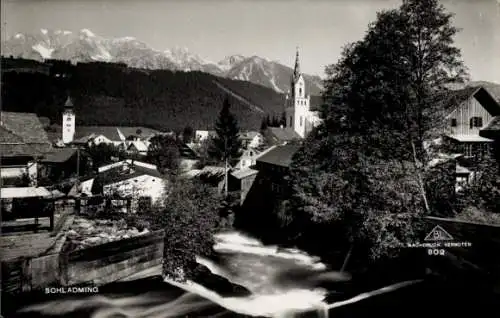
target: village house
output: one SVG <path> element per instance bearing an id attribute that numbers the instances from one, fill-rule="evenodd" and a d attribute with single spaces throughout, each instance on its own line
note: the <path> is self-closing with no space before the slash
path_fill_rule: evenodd
<path id="1" fill-rule="evenodd" d="M 89 177 L 80 179 L 80 184 L 74 187 L 69 193 L 73 195 L 83 195 L 89 197 L 94 196 L 115 197 L 131 199 L 131 210 L 135 211 L 140 201 L 148 201 L 150 205 L 154 205 L 161 204 L 165 194 L 166 181 L 155 165 L 150 164 L 128 159 L 100 167 L 96 176 Z"/>
<path id="2" fill-rule="evenodd" d="M 195 133 L 194 143 L 199 143 L 204 141 L 210 137 L 214 137 L 216 136 L 216 132 L 212 130 L 196 130 Z"/>
<path id="3" fill-rule="evenodd" d="M 269 189 L 277 198 L 286 197 L 289 193 L 288 173 L 293 157 L 300 147 L 299 145 L 291 144 L 279 145 L 270 149 L 257 158 L 256 161 L 255 169 L 259 171 L 259 176 L 258 181 L 259 185 Z"/>
<path id="4" fill-rule="evenodd" d="M 13 181 L 25 176 L 29 179 L 28 183 L 35 185 L 38 177 L 38 164 L 40 159 L 47 153 L 53 150 L 52 146 L 37 115 L 32 113 L 26 113 L 6 112 L 2 111 L 0 121 L 1 170 L 2 186 L 6 186 Z"/>
<path id="5" fill-rule="evenodd" d="M 243 150 L 242 154 L 238 161 L 234 167 L 235 169 L 239 169 L 240 170 L 248 168 L 256 164 L 256 159 L 259 155 L 261 152 L 253 148 L 250 148 Z"/>
<path id="6" fill-rule="evenodd" d="M 186 144 L 182 142 L 181 144 L 180 142 L 180 147 L 179 151 L 180 157 L 179 167 L 180 171 L 185 172 L 194 169 L 199 160 L 199 157 L 195 150 L 194 151 L 195 147 L 193 144 Z"/>
<path id="7" fill-rule="evenodd" d="M 493 140 L 480 136 L 480 131 L 488 126 L 495 116 L 500 116 L 500 105 L 490 93 L 484 87 L 467 87 L 465 89 L 449 92 L 445 102 L 452 103 L 450 111 L 446 118 L 447 122 L 445 133 L 448 142 L 457 147 L 456 149 L 466 157 L 469 158 L 481 157 L 489 148 Z M 445 109 L 449 105 L 444 105 Z"/>
<path id="8" fill-rule="evenodd" d="M 231 174 L 231 178 L 234 180 L 235 188 L 240 191 L 240 205 L 243 205 L 246 199 L 248 193 L 252 187 L 259 171 L 249 168 L 244 169 L 232 171 Z M 230 182 L 231 185 L 231 179 Z"/>
<path id="9" fill-rule="evenodd" d="M 298 133 L 294 129 L 287 127 L 282 126 L 280 127 L 269 127 L 265 130 L 264 134 L 271 145 L 282 145 L 290 143 L 299 141 L 302 139 Z"/>
<path id="10" fill-rule="evenodd" d="M 78 171 L 78 165 L 81 164 L 78 157 L 77 149 L 73 148 L 54 148 L 53 150 L 45 154 L 43 158 L 40 161 L 39 173 L 40 177 L 46 178 L 54 181 L 67 179 L 76 175 Z"/>
<path id="11" fill-rule="evenodd" d="M 272 235 L 276 212 L 286 210 L 291 188 L 290 189 L 289 170 L 293 157 L 298 150 L 300 146 L 295 144 L 287 144 L 274 146 L 262 152 L 256 160 L 256 164 L 249 169 L 245 169 L 236 171 L 232 174 L 234 178 L 240 181 L 240 186 L 241 206 L 240 213 L 242 225 L 248 228 L 254 228 L 262 230 L 267 227 L 270 235 Z"/>
<path id="12" fill-rule="evenodd" d="M 149 141 L 135 140 L 133 141 L 129 141 L 126 150 L 127 153 L 134 155 L 142 156 L 146 156 L 148 153 L 148 151 L 150 143 Z"/>
<path id="13" fill-rule="evenodd" d="M 457 189 L 461 189 L 465 185 L 473 180 L 475 173 L 475 164 L 486 154 L 491 152 L 491 147 L 494 140 L 487 137 L 494 137 L 493 128 L 496 122 L 495 117 L 500 115 L 500 105 L 492 95 L 483 87 L 467 87 L 459 90 L 449 91 L 438 95 L 436 101 L 446 113 L 445 115 L 444 136 L 443 141 L 450 153 L 461 154 L 456 159 L 457 163 L 456 167 Z"/>
<path id="14" fill-rule="evenodd" d="M 257 148 L 263 144 L 264 142 L 264 137 L 260 132 L 254 131 L 243 131 L 245 132 L 240 132 L 239 136 L 242 142 L 242 147 L 246 149 L 249 148 Z"/>

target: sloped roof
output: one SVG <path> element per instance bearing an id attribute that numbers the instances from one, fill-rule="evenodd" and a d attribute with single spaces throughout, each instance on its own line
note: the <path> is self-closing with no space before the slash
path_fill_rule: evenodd
<path id="1" fill-rule="evenodd" d="M 1 112 L 0 138 L 1 150 L 1 155 L 5 157 L 14 156 L 38 156 L 46 152 L 50 151 L 52 147 L 43 128 L 43 127 L 38 118 L 35 114 L 25 113 Z"/>
<path id="2" fill-rule="evenodd" d="M 113 184 L 140 176 L 147 175 L 156 177 L 160 178 L 163 176 L 157 170 L 144 167 L 132 164 L 128 164 L 128 168 L 131 170 L 124 170 L 122 165 L 100 172 L 95 179 L 95 180 L 104 185 Z"/>
<path id="3" fill-rule="evenodd" d="M 1 188 L 1 193 L 0 197 L 3 199 L 21 198 L 36 197 L 50 197 L 51 193 L 47 189 L 43 187 L 14 187 L 12 188 Z"/>
<path id="4" fill-rule="evenodd" d="M 102 135 L 112 141 L 121 141 L 117 128 L 127 137 L 132 135 L 137 136 L 137 130 L 140 129 L 141 131 L 140 137 L 146 138 L 154 134 L 160 133 L 159 131 L 152 129 L 144 127 L 136 126 L 81 126 L 77 125 L 74 138 L 76 140 L 80 139 L 85 138 L 93 134 L 94 136 Z M 62 133 L 62 129 L 60 125 L 54 125 L 53 128 L 57 131 L 52 135 L 61 139 Z"/>
<path id="5" fill-rule="evenodd" d="M 42 162 L 47 163 L 63 163 L 69 160 L 72 156 L 76 154 L 77 150 L 72 148 L 57 148 L 50 152 L 45 154 L 43 160 L 42 158 Z"/>
<path id="6" fill-rule="evenodd" d="M 500 105 L 494 96 L 492 96 L 488 90 L 481 86 L 470 86 L 462 89 L 456 90 L 450 90 L 442 92 L 437 93 L 434 97 L 434 102 L 438 104 L 440 109 L 447 110 L 451 111 L 470 98 L 474 97 L 491 115 L 496 116 L 500 116 Z"/>
<path id="7" fill-rule="evenodd" d="M 258 173 L 258 170 L 247 168 L 248 169 L 244 169 L 233 171 L 231 174 L 232 176 L 238 179 L 242 179 L 246 177 L 254 175 Z"/>
<path id="8" fill-rule="evenodd" d="M 25 156 L 34 157 L 39 156 L 42 154 L 36 150 L 38 149 L 36 149 L 27 144 L 4 144 L 0 143 L 1 152 L 1 156 L 4 157 L 12 157 Z"/>
<path id="9" fill-rule="evenodd" d="M 148 144 L 146 142 L 140 141 L 131 141 L 128 148 L 134 146 L 136 150 L 140 152 L 144 152 L 148 151 Z"/>
<path id="10" fill-rule="evenodd" d="M 240 138 L 246 140 L 251 140 L 257 136 L 260 133 L 256 131 L 248 131 L 244 132 L 241 132 L 239 135 Z"/>
<path id="11" fill-rule="evenodd" d="M 299 139 L 301 139 L 300 135 L 291 128 L 287 127 L 286 128 L 272 127 L 268 127 L 268 131 L 271 135 L 273 139 L 278 142 L 284 142 L 291 141 Z"/>
<path id="12" fill-rule="evenodd" d="M 73 140 L 73 143 L 77 143 L 86 144 L 90 142 L 93 138 L 97 137 L 96 135 L 92 133 L 92 134 L 86 136 L 80 137 L 82 138 L 77 138 Z"/>
<path id="13" fill-rule="evenodd" d="M 491 120 L 485 128 L 481 129 L 479 133 L 481 137 L 490 138 L 500 138 L 500 116 L 496 116 Z"/>
<path id="14" fill-rule="evenodd" d="M 184 143 L 183 143 L 179 146 L 179 150 L 181 157 L 193 159 L 198 157 L 198 154 L 188 145 Z"/>
<path id="15" fill-rule="evenodd" d="M 439 104 L 440 108 L 452 110 L 453 109 L 471 97 L 472 97 L 475 92 L 479 88 L 475 87 L 465 87 L 465 88 L 454 90 L 449 90 L 437 92 L 433 97 L 433 101 Z"/>
<path id="16" fill-rule="evenodd" d="M 65 102 L 64 107 L 69 108 L 74 106 L 72 101 L 70 97 L 71 96 L 68 96 Z"/>
<path id="17" fill-rule="evenodd" d="M 32 113 L 27 113 L 7 112 L 1 111 L 1 126 L 13 133 L 21 137 L 25 143 L 42 144 L 50 144 L 49 140 L 41 122 L 36 114 Z"/>
<path id="18" fill-rule="evenodd" d="M 292 162 L 293 155 L 301 148 L 297 145 L 293 145 L 289 144 L 290 145 L 279 145 L 268 151 L 261 156 L 256 159 L 257 162 L 261 162 L 269 164 L 276 165 L 284 167 L 289 167 Z"/>
<path id="19" fill-rule="evenodd" d="M 215 179 L 219 180 L 225 177 L 225 169 L 224 167 L 214 166 L 206 166 L 202 169 L 194 169 L 187 172 L 183 174 L 183 177 L 190 179 L 198 178 L 203 179 Z M 228 173 L 231 173 L 231 169 L 228 169 Z"/>
<path id="20" fill-rule="evenodd" d="M 11 144 L 17 144 L 24 143 L 23 139 L 19 136 L 12 132 L 2 126 L 0 126 L 0 143 Z"/>
<path id="21" fill-rule="evenodd" d="M 323 105 L 323 100 L 322 96 L 312 96 L 311 94 L 310 99 L 310 111 L 319 111 L 321 108 L 322 103 Z"/>

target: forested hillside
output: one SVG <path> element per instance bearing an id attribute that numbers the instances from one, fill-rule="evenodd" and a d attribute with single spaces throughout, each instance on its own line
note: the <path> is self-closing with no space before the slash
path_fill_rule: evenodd
<path id="1" fill-rule="evenodd" d="M 64 61 L 48 61 L 41 63 L 18 59 L 2 58 L 2 108 L 6 111 L 36 112 L 40 116 L 49 117 L 53 123 L 59 123 L 65 99 L 69 92 L 75 106 L 77 125 L 130 125 L 145 126 L 163 130 L 178 129 L 190 126 L 196 129 L 212 129 L 228 89 L 234 93 L 230 97 L 232 111 L 238 119 L 242 129 L 259 129 L 263 117 L 278 115 L 283 111 L 283 96 L 270 89 L 247 82 L 230 80 L 199 72 L 175 72 L 164 70 L 151 70 L 131 69 L 122 64 L 114 64 L 101 62 L 72 64 Z M 258 106 L 259 110 L 249 106 L 249 103 Z"/>

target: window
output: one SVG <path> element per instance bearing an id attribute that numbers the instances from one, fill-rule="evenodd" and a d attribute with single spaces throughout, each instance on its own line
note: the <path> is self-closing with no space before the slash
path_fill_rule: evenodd
<path id="1" fill-rule="evenodd" d="M 71 117 L 66 117 L 68 118 L 65 120 L 70 121 L 73 119 Z"/>
<path id="2" fill-rule="evenodd" d="M 152 205 L 152 198 L 149 196 L 142 196 L 138 198 L 138 210 L 142 212 L 145 212 L 151 209 Z"/>
<path id="3" fill-rule="evenodd" d="M 292 118 L 294 117 L 290 116 L 290 123 L 289 127 L 292 127 L 293 126 L 292 122 Z"/>
<path id="4" fill-rule="evenodd" d="M 280 185 L 273 182 L 271 185 L 272 191 L 272 192 L 276 193 L 280 193 L 281 191 L 281 187 Z"/>
<path id="5" fill-rule="evenodd" d="M 465 144 L 464 147 L 464 155 L 467 157 L 472 157 L 473 155 L 473 145 L 471 144 Z"/>
<path id="6" fill-rule="evenodd" d="M 303 95 L 302 94 L 302 88 L 299 88 L 299 96 Z"/>
<path id="7" fill-rule="evenodd" d="M 453 118 L 451 120 L 451 127 L 456 127 L 457 125 L 457 119 Z"/>
<path id="8" fill-rule="evenodd" d="M 470 129 L 477 128 L 479 128 L 483 126 L 482 119 L 482 117 L 474 117 L 470 118 Z"/>
<path id="9" fill-rule="evenodd" d="M 300 120 L 300 125 L 301 127 L 303 123 L 303 119 L 301 115 Z"/>

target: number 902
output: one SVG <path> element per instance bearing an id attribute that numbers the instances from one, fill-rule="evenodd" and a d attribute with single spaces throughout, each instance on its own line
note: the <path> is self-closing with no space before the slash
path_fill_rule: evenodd
<path id="1" fill-rule="evenodd" d="M 445 254 L 445 250 L 443 249 L 429 249 L 427 250 L 428 254 L 428 255 L 435 256 L 444 256 Z"/>

